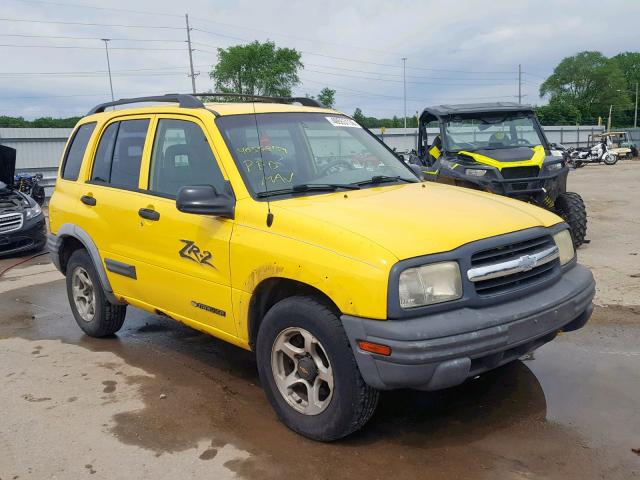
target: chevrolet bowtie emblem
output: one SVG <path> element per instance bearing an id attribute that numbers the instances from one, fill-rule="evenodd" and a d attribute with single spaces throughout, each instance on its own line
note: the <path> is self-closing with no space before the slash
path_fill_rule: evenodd
<path id="1" fill-rule="evenodd" d="M 519 258 L 519 265 L 524 271 L 528 271 L 536 267 L 537 265 L 537 260 L 535 256 L 531 255 L 526 255 Z"/>

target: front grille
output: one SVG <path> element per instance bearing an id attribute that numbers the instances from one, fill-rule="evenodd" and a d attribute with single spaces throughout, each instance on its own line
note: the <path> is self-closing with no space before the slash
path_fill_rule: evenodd
<path id="1" fill-rule="evenodd" d="M 541 282 L 553 276 L 559 261 L 555 260 L 537 266 L 530 270 L 474 282 L 476 293 L 481 296 L 489 296 L 521 289 Z M 517 259 L 525 255 L 530 255 L 555 246 L 553 239 L 549 236 L 544 236 L 501 246 L 477 252 L 471 256 L 471 268 L 497 264 Z"/>
<path id="2" fill-rule="evenodd" d="M 23 223 L 23 217 L 22 213 L 12 213 L 10 214 L 0 215 L 0 233 L 6 233 L 18 230 L 22 227 Z"/>
<path id="3" fill-rule="evenodd" d="M 533 167 L 508 167 L 501 170 L 502 177 L 505 179 L 516 179 L 533 178 L 539 176 L 539 167 L 531 166 Z"/>

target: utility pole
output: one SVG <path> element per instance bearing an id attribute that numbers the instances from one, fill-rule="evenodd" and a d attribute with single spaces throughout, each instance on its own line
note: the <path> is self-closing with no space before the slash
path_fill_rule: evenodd
<path id="1" fill-rule="evenodd" d="M 611 131 L 612 115 L 612 111 L 613 105 L 610 105 L 607 130 L 608 132 Z"/>
<path id="2" fill-rule="evenodd" d="M 638 82 L 636 82 L 635 97 L 635 104 L 634 123 L 634 128 L 637 128 L 638 108 Z"/>
<path id="3" fill-rule="evenodd" d="M 195 95 L 196 89 L 195 79 L 196 75 L 194 71 L 193 59 L 192 55 L 193 51 L 191 41 L 190 33 L 191 29 L 189 25 L 189 21 L 188 14 L 185 14 L 187 37 L 188 48 L 189 56 L 190 72 L 189 77 L 191 77 L 192 91 Z"/>
<path id="4" fill-rule="evenodd" d="M 406 88 L 406 62 L 407 58 L 403 57 L 402 59 L 403 63 L 403 83 L 404 111 L 404 123 L 405 135 L 406 133 L 407 123 L 407 119 Z"/>
<path id="5" fill-rule="evenodd" d="M 518 64 L 518 103 L 521 104 L 522 102 L 521 85 L 522 87 L 522 75 L 521 64 Z"/>
<path id="6" fill-rule="evenodd" d="M 106 60 L 107 58 L 108 73 L 110 88 L 111 98 L 113 102 L 114 100 L 114 95 L 113 88 L 111 71 L 110 67 L 110 63 L 108 47 L 108 42 L 111 40 L 107 38 L 100 39 L 105 42 Z"/>

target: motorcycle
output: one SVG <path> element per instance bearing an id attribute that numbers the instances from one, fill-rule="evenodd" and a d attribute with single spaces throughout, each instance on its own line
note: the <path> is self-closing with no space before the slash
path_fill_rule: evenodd
<path id="1" fill-rule="evenodd" d="M 41 206 L 45 203 L 45 189 L 40 183 L 44 176 L 40 173 L 33 174 L 25 173 L 20 173 L 15 175 L 14 180 L 14 185 L 17 190 L 30 196 Z"/>
<path id="2" fill-rule="evenodd" d="M 606 141 L 602 141 L 591 147 L 581 148 L 576 148 L 570 147 L 567 151 L 567 164 L 573 168 L 580 168 L 588 164 L 598 164 L 603 163 L 607 165 L 614 165 L 618 160 L 618 156 L 609 150 Z"/>

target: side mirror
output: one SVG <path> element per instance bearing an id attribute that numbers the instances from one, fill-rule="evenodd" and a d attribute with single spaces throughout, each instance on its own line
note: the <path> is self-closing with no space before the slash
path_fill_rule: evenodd
<path id="1" fill-rule="evenodd" d="M 227 182 L 226 193 L 218 193 L 214 187 L 210 185 L 197 185 L 181 187 L 177 194 L 176 203 L 177 209 L 182 212 L 187 213 L 203 215 L 210 215 L 233 219 L 235 215 L 235 199 L 231 191 L 230 187 Z"/>

